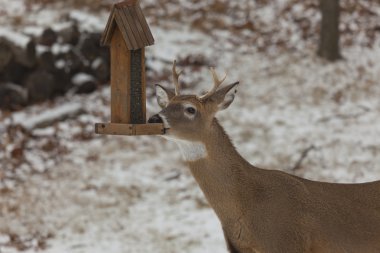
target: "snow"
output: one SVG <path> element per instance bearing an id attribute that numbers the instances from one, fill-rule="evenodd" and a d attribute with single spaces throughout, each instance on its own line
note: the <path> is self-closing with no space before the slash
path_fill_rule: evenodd
<path id="1" fill-rule="evenodd" d="M 63 53 L 63 54 L 68 52 L 72 49 L 72 45 L 66 44 L 59 44 L 55 43 L 54 45 L 53 43 L 52 50 L 51 48 L 53 54 L 57 55 Z"/>
<path id="2" fill-rule="evenodd" d="M 91 75 L 81 72 L 82 73 L 79 73 L 73 76 L 72 80 L 70 81 L 75 85 L 80 85 L 86 82 L 91 81 L 95 81 L 95 78 Z"/>
<path id="3" fill-rule="evenodd" d="M 28 36 L 17 33 L 5 27 L 0 27 L 0 38 L 3 37 L 10 41 L 11 42 L 23 48 L 26 48 L 28 44 L 31 40 Z"/>
<path id="4" fill-rule="evenodd" d="M 43 54 L 43 53 L 50 52 L 50 47 L 48 46 L 41 45 L 37 45 L 36 48 L 36 54 L 39 56 Z"/>
<path id="5" fill-rule="evenodd" d="M 9 20 L 6 22 L 5 20 L 11 16 L 18 16 L 23 14 L 24 12 L 25 14 L 25 9 L 24 0 L 15 0 L 11 1 L 0 1 L 0 13 L 3 15 L 0 15 L 0 20 L 4 21 L 4 25 L 5 23 L 9 22 Z"/>
<path id="6" fill-rule="evenodd" d="M 24 33 L 28 35 L 30 35 L 36 37 L 40 36 L 43 33 L 44 29 L 43 27 L 37 26 L 25 26 L 23 29 Z"/>
<path id="7" fill-rule="evenodd" d="M 55 62 L 55 66 L 60 69 L 63 69 L 66 65 L 66 61 L 62 59 L 60 60 L 59 60 Z"/>
<path id="8" fill-rule="evenodd" d="M 5 83 L 7 84 L 3 84 L 5 88 L 6 86 L 9 90 L 10 89 L 14 90 L 18 92 L 18 94 L 22 95 L 23 98 L 26 99 L 27 95 L 25 90 L 20 87 L 19 85 L 12 83 Z"/>
<path id="9" fill-rule="evenodd" d="M 7 166 L 13 160 L 9 154 L 18 148 L 19 142 L 10 143 L 3 135 L 8 126 L 20 124 L 28 129 L 33 129 L 37 122 L 51 119 L 57 115 L 83 110 L 80 116 L 30 131 L 33 137 L 25 147 L 25 156 L 31 165 L 23 164 L 15 167 L 21 182 L 2 179 L 7 173 L 0 169 L 0 253 L 20 252 L 10 242 L 10 235 L 18 235 L 28 247 L 24 252 L 71 253 L 96 252 L 187 252 L 191 253 L 210 252 L 227 253 L 219 222 L 184 163 L 176 145 L 157 136 L 130 137 L 93 135 L 93 123 L 109 121 L 110 88 L 106 87 L 93 94 L 59 98 L 52 102 L 36 105 L 8 116 L 1 114 L 0 143 L 0 157 Z M 268 54 L 260 53 L 241 37 L 240 45 L 230 41 L 232 34 L 226 30 L 213 31 L 211 36 L 182 24 L 169 24 L 165 26 L 150 26 L 157 42 L 154 46 L 147 48 L 146 56 L 153 56 L 155 60 L 148 60 L 154 73 L 170 72 L 171 60 L 199 54 L 206 59 L 206 66 L 179 66 L 185 71 L 181 81 L 193 84 L 184 92 L 189 93 L 199 92 L 210 86 L 211 80 L 207 65 L 216 66 L 218 73 L 228 72 L 227 84 L 240 79 L 239 90 L 231 107 L 217 115 L 239 151 L 250 163 L 263 168 L 283 170 L 310 179 L 333 182 L 366 182 L 380 179 L 380 84 L 379 47 L 365 48 L 357 44 L 342 49 L 346 60 L 331 64 L 314 57 L 314 49 L 301 47 L 297 50 Z M 97 16 L 77 11 L 70 15 L 83 25 L 82 30 L 104 29 L 106 15 Z M 292 170 L 303 150 L 314 145 L 297 171 Z M 52 153 L 53 157 L 48 156 L 53 138 L 58 138 L 63 152 Z M 159 110 L 154 99 L 149 98 L 147 106 L 149 116 Z M 54 24 L 54 12 L 46 10 L 43 18 Z M 38 241 L 46 241 L 46 247 L 37 247 Z M 287 22 L 280 26 L 292 28 L 292 23 Z M 1 151 L 2 143 L 7 143 L 5 152 Z M 300 13 L 302 7 L 295 7 L 295 12 Z M 270 13 L 267 22 L 274 18 Z M 41 145 L 48 150 L 37 149 Z M 167 79 L 163 84 L 169 86 Z M 267 40 L 261 42 L 264 47 Z"/>
<path id="10" fill-rule="evenodd" d="M 99 57 L 95 59 L 91 64 L 91 68 L 94 69 L 98 69 L 98 67 L 100 67 L 103 62 L 102 58 Z"/>
<path id="11" fill-rule="evenodd" d="M 78 114 L 82 109 L 82 105 L 79 103 L 70 103 L 63 105 L 56 108 L 51 108 L 40 114 L 32 117 L 29 115 L 22 112 L 13 114 L 11 120 L 14 124 L 18 124 L 22 126 L 27 130 L 31 130 L 37 127 L 41 124 L 46 124 L 47 122 L 51 122 L 58 119 L 63 117 L 66 118 Z"/>
<path id="12" fill-rule="evenodd" d="M 70 21 L 66 21 L 68 22 L 64 22 L 56 23 L 52 25 L 52 29 L 57 32 L 59 32 L 66 29 L 70 28 L 72 26 L 72 22 Z"/>
<path id="13" fill-rule="evenodd" d="M 100 18 L 99 15 L 95 15 L 79 10 L 74 10 L 70 12 L 70 18 L 76 21 L 80 24 L 81 31 L 95 32 L 96 31 L 103 31 L 105 27 L 106 23 L 106 15 L 102 15 Z"/>

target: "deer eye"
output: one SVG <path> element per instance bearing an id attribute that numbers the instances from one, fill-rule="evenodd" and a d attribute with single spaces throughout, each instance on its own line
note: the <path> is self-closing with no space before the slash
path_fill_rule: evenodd
<path id="1" fill-rule="evenodd" d="M 196 109 L 192 107 L 187 107 L 185 110 L 187 113 L 192 114 L 192 115 L 196 113 Z"/>

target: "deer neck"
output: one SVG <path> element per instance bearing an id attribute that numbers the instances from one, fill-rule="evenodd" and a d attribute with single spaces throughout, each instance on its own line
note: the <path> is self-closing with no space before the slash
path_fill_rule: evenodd
<path id="1" fill-rule="evenodd" d="M 238 200 L 241 193 L 238 189 L 244 189 L 244 187 L 235 187 L 245 183 L 244 177 L 244 169 L 251 165 L 242 158 L 233 145 L 221 125 L 214 119 L 209 130 L 202 139 L 202 142 L 190 142 L 176 141 L 181 151 L 184 158 L 188 164 L 193 175 L 211 205 L 221 219 L 229 217 L 237 217 L 230 214 L 230 212 L 236 212 L 236 215 L 241 215 Z"/>
<path id="2" fill-rule="evenodd" d="M 209 129 L 203 136 L 201 141 L 191 141 L 180 139 L 175 138 L 170 136 L 162 136 L 167 139 L 175 142 L 178 146 L 182 154 L 184 160 L 190 164 L 194 162 L 216 161 L 220 161 L 224 158 L 228 158 L 228 161 L 242 161 L 246 162 L 240 155 L 236 150 L 229 138 L 222 127 L 215 118 L 214 118 Z"/>

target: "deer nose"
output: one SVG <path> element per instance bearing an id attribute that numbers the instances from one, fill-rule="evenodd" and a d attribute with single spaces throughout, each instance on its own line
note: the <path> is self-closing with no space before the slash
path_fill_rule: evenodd
<path id="1" fill-rule="evenodd" d="M 157 114 L 156 114 L 152 116 L 148 119 L 148 123 L 163 123 L 162 118 Z"/>

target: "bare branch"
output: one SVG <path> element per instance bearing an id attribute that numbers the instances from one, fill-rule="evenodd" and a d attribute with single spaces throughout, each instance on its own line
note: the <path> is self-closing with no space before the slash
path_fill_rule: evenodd
<path id="1" fill-rule="evenodd" d="M 300 169 L 301 167 L 301 165 L 303 161 L 307 156 L 310 151 L 315 149 L 317 148 L 313 145 L 310 146 L 304 150 L 302 152 L 300 156 L 300 157 L 295 164 L 290 170 L 292 171 L 296 171 Z"/>

